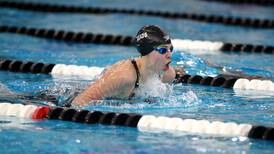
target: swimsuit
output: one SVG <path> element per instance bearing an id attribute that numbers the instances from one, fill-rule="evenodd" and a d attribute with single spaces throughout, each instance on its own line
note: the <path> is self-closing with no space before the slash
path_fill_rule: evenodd
<path id="1" fill-rule="evenodd" d="M 133 59 L 132 58 L 131 62 L 133 65 L 135 69 L 137 77 L 136 79 L 133 91 L 134 91 L 134 89 L 138 88 L 139 86 L 139 80 L 140 74 L 139 69 L 135 60 Z M 129 99 L 130 99 L 135 96 L 135 93 L 133 92 L 129 95 Z"/>

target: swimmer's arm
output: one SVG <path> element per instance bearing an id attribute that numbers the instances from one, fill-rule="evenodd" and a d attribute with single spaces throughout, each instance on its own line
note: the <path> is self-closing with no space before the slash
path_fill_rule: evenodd
<path id="1" fill-rule="evenodd" d="M 173 83 L 179 75 L 180 76 L 181 76 L 185 74 L 185 72 L 183 68 L 179 67 L 173 67 L 171 65 L 167 71 L 166 70 L 162 78 L 162 82 L 167 83 Z"/>
<path id="2" fill-rule="evenodd" d="M 79 95 L 73 100 L 72 104 L 75 105 L 85 105 L 92 104 L 94 105 L 102 102 L 102 99 L 109 97 L 111 97 L 121 90 L 126 84 L 127 83 L 127 79 L 126 79 L 122 76 L 116 78 L 112 78 L 108 76 L 105 76 L 103 77 L 92 84 Z"/>
<path id="3" fill-rule="evenodd" d="M 72 102 L 72 105 L 76 105 L 77 106 L 81 105 L 82 107 L 82 105 L 93 104 L 98 104 L 96 100 L 99 100 L 103 98 L 104 97 L 104 93 L 103 93 L 102 89 L 97 89 L 99 83 L 97 82 L 94 83 L 90 85 L 90 86 L 77 96 L 76 96 Z"/>

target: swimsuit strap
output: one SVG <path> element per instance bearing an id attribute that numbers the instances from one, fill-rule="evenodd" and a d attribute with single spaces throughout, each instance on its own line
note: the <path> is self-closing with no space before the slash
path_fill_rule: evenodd
<path id="1" fill-rule="evenodd" d="M 139 86 L 139 79 L 140 73 L 136 62 L 133 58 L 131 61 L 131 62 L 133 65 L 135 69 L 137 76 L 137 78 L 135 84 L 135 88 L 138 88 Z"/>
<path id="2" fill-rule="evenodd" d="M 134 87 L 134 89 L 138 88 L 139 86 L 139 79 L 140 73 L 136 62 L 133 58 L 131 61 L 131 62 L 133 65 L 135 69 L 137 77 Z M 129 96 L 129 100 L 133 98 L 132 97 L 136 96 L 135 95 L 135 94 L 133 91 Z"/>

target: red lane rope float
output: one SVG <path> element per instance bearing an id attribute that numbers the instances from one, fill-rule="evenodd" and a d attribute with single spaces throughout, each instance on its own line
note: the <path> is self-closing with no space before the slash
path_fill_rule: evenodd
<path id="1" fill-rule="evenodd" d="M 49 29 L 39 28 L 34 28 L 20 27 L 14 26 L 0 25 L 0 32 L 5 33 L 12 33 L 25 35 L 49 39 L 59 40 L 78 43 L 87 43 L 115 45 L 130 46 L 134 46 L 134 37 L 128 36 L 115 35 L 105 34 L 107 35 L 101 34 L 85 33 L 79 32 L 75 32 L 60 30 Z M 257 53 L 261 53 L 274 54 L 274 46 L 256 45 L 249 44 L 233 43 L 218 42 L 204 41 L 195 40 L 179 39 L 172 39 L 172 44 L 176 50 L 204 50 L 206 54 L 210 51 L 238 52 Z"/>
<path id="2" fill-rule="evenodd" d="M 47 106 L 43 106 L 29 105 L 18 104 L 6 103 L 1 102 L 3 103 L 0 103 L 0 116 L 8 116 L 24 118 L 32 119 L 36 119 L 36 120 L 40 119 L 44 119 L 47 117 L 50 110 L 51 109 Z"/>
<path id="3" fill-rule="evenodd" d="M 73 6 L 63 5 L 57 5 L 37 3 L 25 2 L 18 2 L 0 1 L 0 7 L 14 8 L 18 9 L 36 11 L 44 12 L 67 13 L 73 13 L 96 14 L 119 13 L 124 14 L 146 16 L 153 16 L 166 18 L 173 19 L 184 19 L 193 20 L 212 23 L 219 23 L 229 25 L 249 27 L 260 28 L 274 28 L 274 20 L 244 18 L 228 16 L 230 17 L 215 15 L 198 14 L 181 12 L 180 13 L 170 12 L 166 12 L 146 10 L 125 9 L 113 8 L 88 7 Z"/>
<path id="4" fill-rule="evenodd" d="M 191 119 L 184 119 L 176 117 L 171 117 L 148 115 L 143 115 L 131 113 L 126 113 L 104 112 L 98 111 L 78 110 L 71 108 L 52 107 L 44 106 L 35 106 L 35 109 L 30 110 L 31 113 L 31 117 L 27 116 L 23 117 L 24 118 L 40 119 L 59 120 L 71 121 L 75 122 L 91 124 L 115 125 L 119 126 L 136 127 L 140 131 L 175 132 L 181 131 L 193 134 L 205 134 L 231 137 L 234 136 L 243 136 L 251 138 L 259 139 L 270 140 L 274 141 L 274 127 L 260 126 L 253 125 L 245 123 L 239 124 L 232 122 L 210 121 L 202 119 L 203 120 Z M 0 107 L 6 109 L 6 112 L 1 111 L 0 116 L 12 116 L 19 117 L 20 113 L 23 112 L 27 105 L 17 104 L 4 103 L 0 103 Z"/>
<path id="5" fill-rule="evenodd" d="M 63 75 L 68 75 L 87 76 L 91 79 L 96 79 L 100 75 L 104 68 L 92 67 L 72 65 L 58 64 L 47 64 L 32 62 L 25 62 L 14 60 L 0 60 L 0 70 L 7 71 L 17 72 L 30 73 L 38 73 L 49 74 L 53 76 L 53 77 Z M 274 84 L 271 80 L 256 78 L 251 76 L 251 78 L 237 77 L 232 77 L 228 76 L 228 77 L 220 75 L 215 77 L 194 75 L 192 76 L 188 74 L 181 75 L 177 73 L 175 82 L 173 83 L 199 84 L 201 85 L 212 86 L 228 88 L 248 90 L 257 90 L 274 91 Z"/>
<path id="6" fill-rule="evenodd" d="M 43 119 L 48 115 L 50 108 L 47 106 L 39 106 L 39 108 L 38 106 L 32 115 L 32 119 Z"/>

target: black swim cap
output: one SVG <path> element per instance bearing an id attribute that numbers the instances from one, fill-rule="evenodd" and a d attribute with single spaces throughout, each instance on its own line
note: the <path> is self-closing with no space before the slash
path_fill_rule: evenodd
<path id="1" fill-rule="evenodd" d="M 154 50 L 154 48 L 158 46 L 163 44 L 167 44 L 171 43 L 171 41 L 169 35 L 157 25 L 146 25 L 139 30 L 135 38 L 135 42 L 137 50 L 139 51 L 142 56 L 144 56 L 148 54 Z"/>

